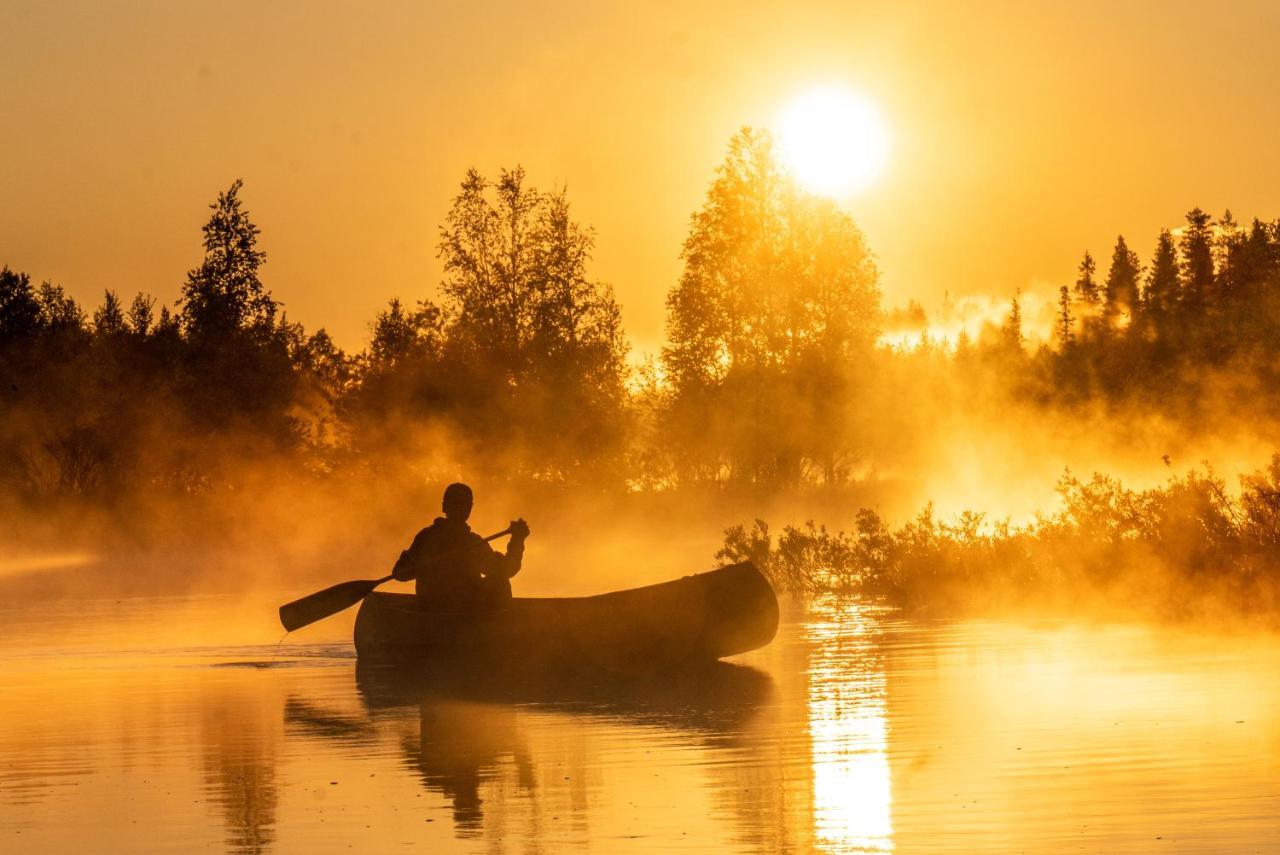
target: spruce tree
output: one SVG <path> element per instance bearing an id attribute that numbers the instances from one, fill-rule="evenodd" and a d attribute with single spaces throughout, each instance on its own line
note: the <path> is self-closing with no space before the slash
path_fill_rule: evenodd
<path id="1" fill-rule="evenodd" d="M 1133 312 L 1138 304 L 1141 265 L 1137 254 L 1128 248 L 1122 234 L 1117 239 L 1111 264 L 1105 285 L 1105 313 L 1113 320 L 1123 313 Z"/>
<path id="2" fill-rule="evenodd" d="M 1221 298 L 1226 298 L 1238 292 L 1243 286 L 1247 277 L 1246 265 L 1244 260 L 1246 236 L 1245 230 L 1239 226 L 1229 208 L 1219 221 L 1216 236 L 1214 240 L 1214 257 L 1216 272 L 1214 293 Z"/>
<path id="3" fill-rule="evenodd" d="M 1059 291 L 1059 307 L 1057 317 L 1056 330 L 1060 348 L 1064 350 L 1074 343 L 1073 319 L 1071 312 L 1071 300 L 1070 289 L 1064 284 Z"/>
<path id="4" fill-rule="evenodd" d="M 1099 300 L 1099 289 L 1095 279 L 1096 264 L 1090 253 L 1086 251 L 1080 264 L 1078 270 L 1079 275 L 1075 283 L 1075 287 L 1077 298 L 1086 305 L 1096 305 Z"/>
<path id="5" fill-rule="evenodd" d="M 1011 301 L 1009 314 L 1002 329 L 1003 340 L 1009 350 L 1021 353 L 1023 348 L 1024 338 L 1022 328 L 1022 315 L 1020 303 L 1020 290 Z"/>
<path id="6" fill-rule="evenodd" d="M 1155 317 L 1166 317 L 1173 309 L 1179 298 L 1179 274 L 1177 252 L 1172 236 L 1168 229 L 1161 229 L 1146 282 L 1144 304 L 1148 313 Z"/>
<path id="7" fill-rule="evenodd" d="M 1194 311 L 1201 311 L 1212 301 L 1214 286 L 1213 244 L 1210 215 L 1197 207 L 1185 215 L 1188 225 L 1181 238 L 1181 290 L 1184 303 Z"/>
<path id="8" fill-rule="evenodd" d="M 1269 230 L 1266 224 L 1255 217 L 1252 223 L 1247 236 L 1243 239 L 1237 268 L 1241 283 L 1247 292 L 1254 292 L 1258 285 L 1271 277 L 1276 268 L 1276 259 Z"/>

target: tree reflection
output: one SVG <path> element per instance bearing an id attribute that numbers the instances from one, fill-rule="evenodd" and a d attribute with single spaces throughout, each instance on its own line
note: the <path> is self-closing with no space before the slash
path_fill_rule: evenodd
<path id="1" fill-rule="evenodd" d="M 274 842 L 279 799 L 276 748 L 280 741 L 277 697 L 257 692 L 250 686 L 228 686 L 205 699 L 201 706 L 202 767 L 206 788 L 222 809 L 228 851 L 253 855 L 268 851 Z"/>

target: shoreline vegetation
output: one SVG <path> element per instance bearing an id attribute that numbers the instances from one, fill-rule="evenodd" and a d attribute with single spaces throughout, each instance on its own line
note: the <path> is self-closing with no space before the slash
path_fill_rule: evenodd
<path id="1" fill-rule="evenodd" d="M 716 557 L 721 566 L 751 560 L 778 590 L 803 600 L 827 594 L 855 595 L 901 609 L 908 614 L 949 616 L 1015 612 L 1128 613 L 1168 618 L 1255 616 L 1271 622 L 1280 615 L 1280 453 L 1265 468 L 1243 478 L 1234 493 L 1210 468 L 1170 477 L 1163 486 L 1137 491 L 1099 473 L 1084 481 L 1068 472 L 1056 484 L 1061 507 L 1020 526 L 967 510 L 946 521 L 936 517 L 931 505 L 895 529 L 870 509 L 860 509 L 853 531 L 831 531 L 809 519 L 801 526 L 786 525 L 775 537 L 764 520 L 728 528 Z"/>
<path id="2" fill-rule="evenodd" d="M 660 352 L 633 366 L 613 289 L 590 275 L 595 231 L 574 218 L 566 187 L 537 190 L 518 166 L 489 179 L 472 170 L 465 174 L 435 239 L 443 275 L 432 299 L 388 300 L 359 353 L 344 353 L 323 329 L 310 333 L 291 319 L 263 281 L 267 258 L 236 181 L 211 204 L 200 255 L 171 307 L 142 292 L 129 299 L 110 292 L 89 312 L 57 284 L 0 268 L 0 511 L 7 523 L 0 552 L 39 548 L 194 553 L 208 546 L 314 539 L 303 559 L 320 559 L 340 540 L 352 555 L 381 531 L 402 532 L 408 510 L 434 506 L 436 485 L 463 477 L 487 490 L 558 505 L 560 496 L 667 506 L 697 495 L 722 508 L 715 526 L 754 515 L 801 519 L 815 507 L 879 506 L 873 493 L 887 482 L 915 485 L 911 507 L 937 495 L 946 460 L 999 430 L 999 442 L 1029 458 L 1052 441 L 1059 459 L 1076 459 L 1070 441 L 1127 454 L 1126 459 L 1198 459 L 1201 445 L 1258 447 L 1280 427 L 1280 223 L 1188 212 L 1184 227 L 1161 230 L 1147 266 L 1121 235 L 1105 270 L 1086 252 L 1073 282 L 1061 285 L 1052 319 L 1031 317 L 1023 294 L 972 330 L 951 303 L 931 318 L 920 305 L 885 312 L 873 253 L 852 218 L 829 200 L 804 192 L 776 162 L 769 134 L 745 128 L 732 138 L 682 246 L 683 273 L 667 291 L 667 340 Z M 1231 496 L 1211 471 L 1187 474 L 1156 491 L 1132 491 L 1103 476 L 1059 484 L 1064 509 L 1020 528 L 974 512 L 943 523 L 928 510 L 896 529 L 868 510 L 847 534 L 804 525 L 769 541 L 766 527 L 732 529 L 725 549 L 759 553 L 782 586 L 795 591 L 854 590 L 917 610 L 966 608 L 984 595 L 1013 602 L 1073 596 L 1076 583 L 1126 602 L 1193 608 L 1202 596 L 1275 610 L 1275 462 Z M 993 474 L 979 470 L 965 485 L 978 498 L 1000 495 Z M 782 509 L 781 501 L 806 494 L 827 498 Z M 1008 466 L 1004 485 L 1026 475 Z"/>

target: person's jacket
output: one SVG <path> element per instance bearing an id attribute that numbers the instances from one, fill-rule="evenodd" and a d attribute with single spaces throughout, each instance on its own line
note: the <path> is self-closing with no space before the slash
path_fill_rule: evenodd
<path id="1" fill-rule="evenodd" d="M 394 578 L 401 581 L 415 580 L 418 595 L 437 601 L 467 600 L 485 579 L 509 579 L 520 571 L 524 543 L 517 538 L 511 541 L 505 554 L 497 552 L 465 523 L 439 517 L 428 527 L 420 531 L 409 548 L 402 552 L 392 571 Z"/>

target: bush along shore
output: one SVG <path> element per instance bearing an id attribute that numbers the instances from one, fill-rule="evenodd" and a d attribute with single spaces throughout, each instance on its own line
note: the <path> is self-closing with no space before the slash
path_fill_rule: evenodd
<path id="1" fill-rule="evenodd" d="M 949 520 L 938 519 L 931 505 L 895 529 L 870 509 L 859 510 L 853 531 L 833 531 L 811 520 L 799 526 L 788 525 L 775 537 L 765 520 L 729 528 L 716 558 L 723 564 L 752 560 L 779 590 L 802 599 L 831 594 L 861 596 L 917 614 L 942 616 L 1017 612 L 1095 611 L 1187 618 L 1234 614 L 1275 622 L 1280 609 L 1280 453 L 1265 468 L 1241 478 L 1235 491 L 1209 468 L 1173 476 L 1162 486 L 1138 491 L 1099 473 L 1085 481 L 1067 472 L 1057 484 L 1061 507 L 1020 526 L 967 511 Z"/>

